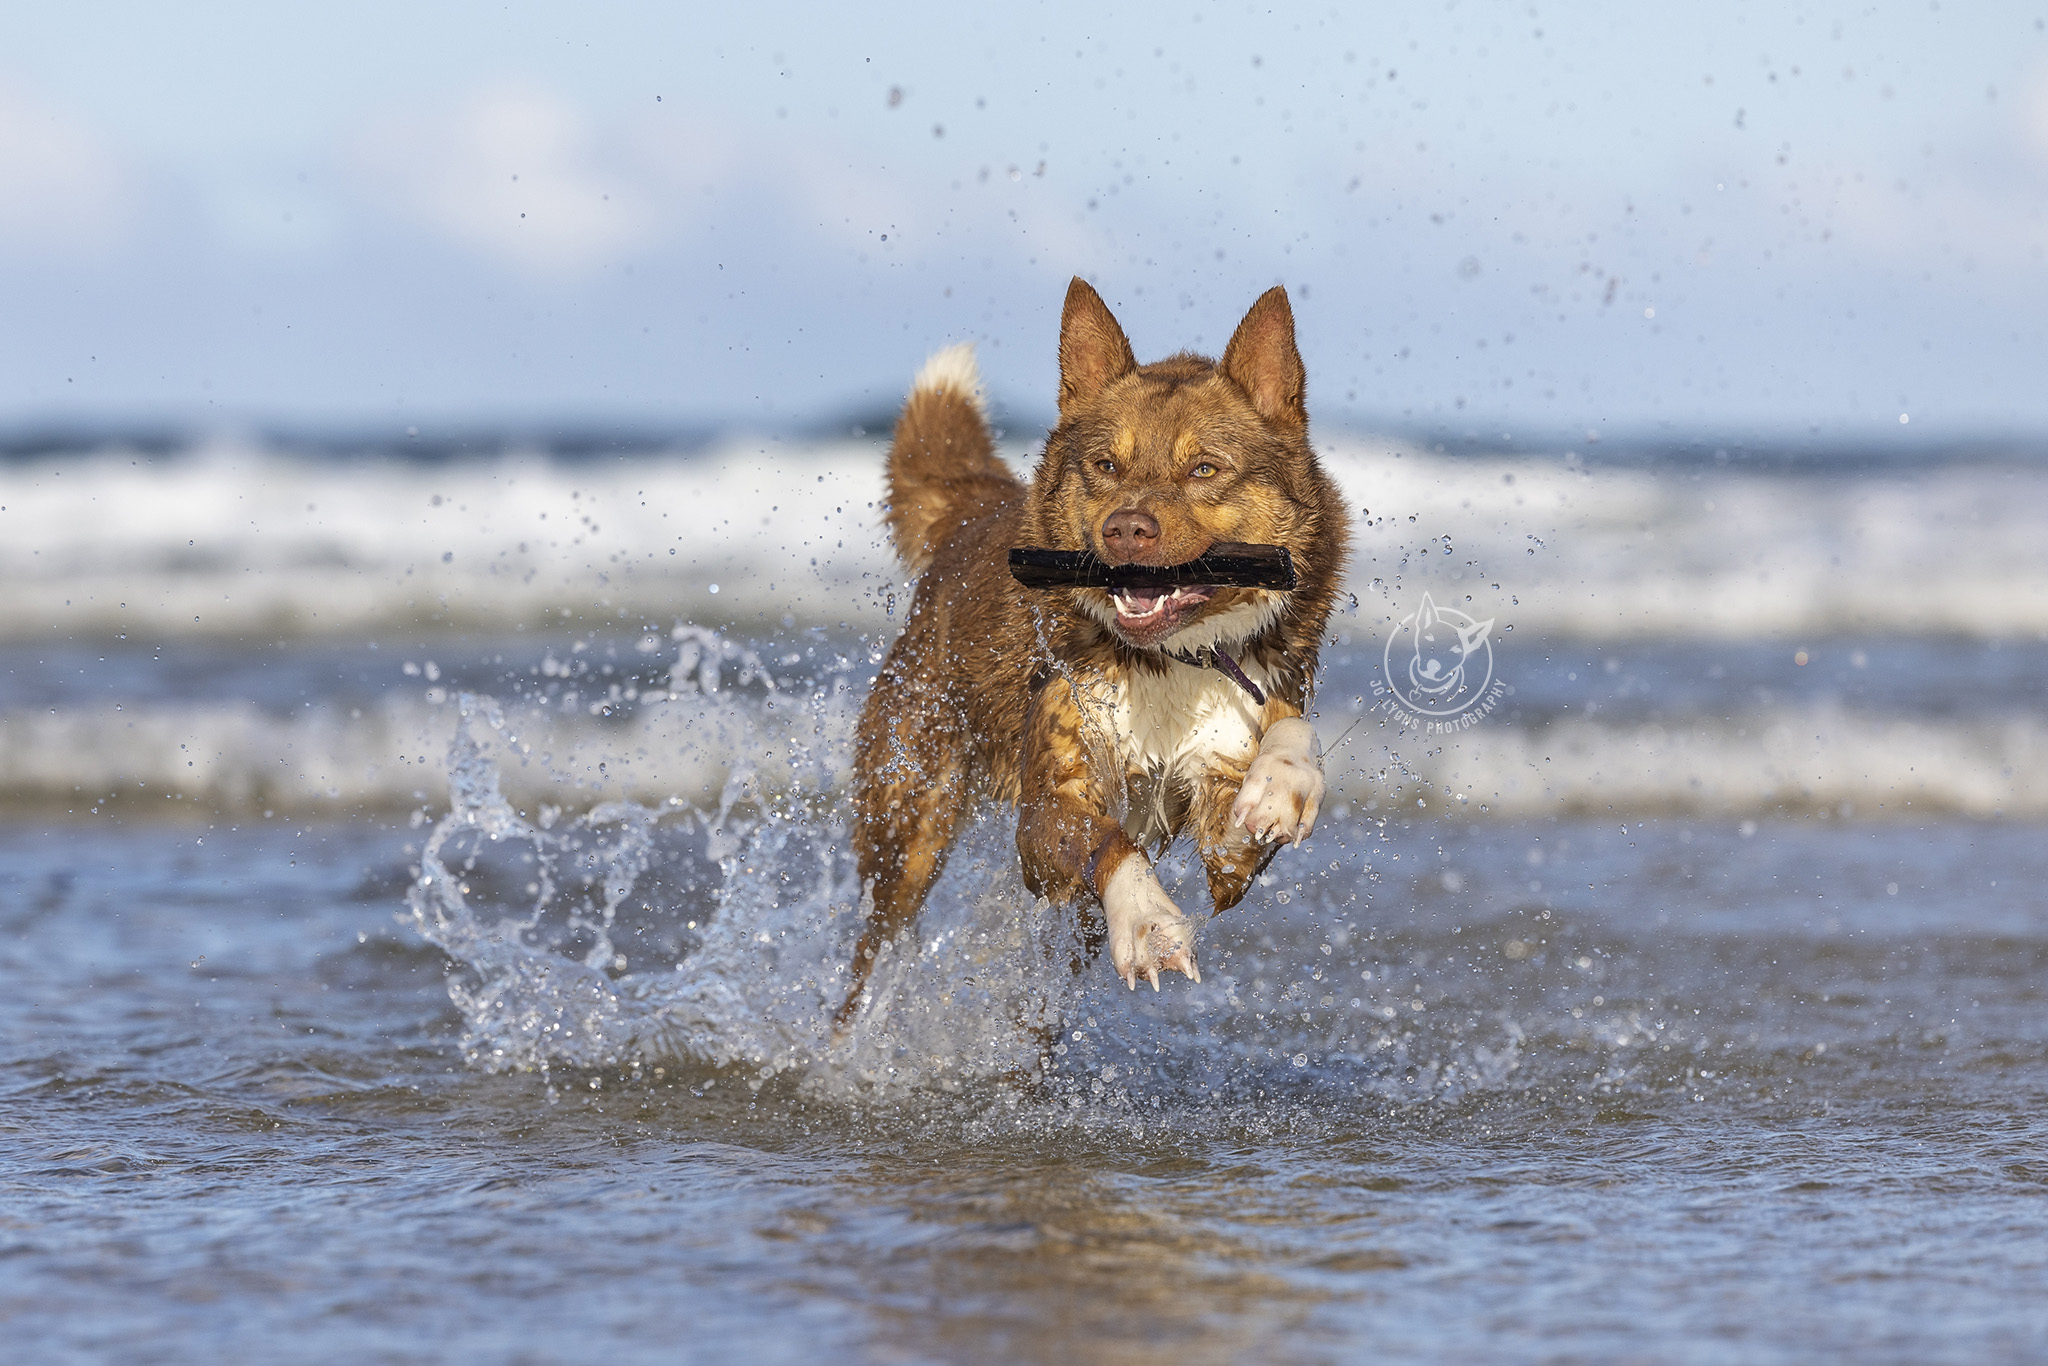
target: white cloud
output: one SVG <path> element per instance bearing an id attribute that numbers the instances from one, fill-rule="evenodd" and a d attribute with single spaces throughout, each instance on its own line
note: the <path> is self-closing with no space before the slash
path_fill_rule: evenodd
<path id="1" fill-rule="evenodd" d="M 91 132 L 19 90 L 0 86 L 0 242 L 63 250 L 98 251 L 118 241 L 126 225 L 129 198 L 117 160 Z"/>
<path id="2" fill-rule="evenodd" d="M 534 274 L 574 277 L 645 241 L 654 228 L 652 208 L 630 167 L 609 156 L 581 111 L 556 95 L 524 88 L 500 87 L 475 94 L 452 111 L 388 121 L 361 141 L 358 156 L 378 185 L 371 199 L 464 245 Z"/>
<path id="3" fill-rule="evenodd" d="M 717 117 L 675 101 L 597 116 L 553 94 L 527 87 L 497 86 L 478 91 L 453 107 L 387 119 L 354 142 L 355 162 L 369 174 L 363 203 L 530 276 L 573 280 L 631 253 L 701 249 L 709 233 L 733 247 L 792 250 L 841 262 L 883 245 L 883 235 L 920 244 L 888 253 L 904 260 L 930 249 L 936 233 L 963 224 L 959 193 L 945 191 L 945 173 L 895 173 L 863 165 L 861 153 L 813 129 L 798 137 L 737 130 Z M 999 221 L 1055 239 L 1077 236 L 1067 214 L 1055 214 L 1005 177 L 1006 203 L 969 209 L 964 220 L 985 227 Z"/>

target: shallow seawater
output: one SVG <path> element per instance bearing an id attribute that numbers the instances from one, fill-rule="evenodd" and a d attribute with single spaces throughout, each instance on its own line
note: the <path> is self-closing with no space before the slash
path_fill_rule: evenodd
<path id="1" fill-rule="evenodd" d="M 5 1316 L 41 1359 L 700 1359 L 1061 1360 L 2023 1359 L 2048 1337 L 2048 911 L 2039 900 L 2048 845 L 2031 825 L 1657 820 L 1379 823 L 1351 816 L 1274 864 L 1278 878 L 1204 937 L 1205 983 L 1129 994 L 1098 965 L 1062 998 L 1051 1065 L 908 1085 L 831 1078 L 831 1055 L 782 1071 L 688 1060 L 495 1072 L 447 990 L 460 968 L 399 920 L 423 832 L 365 821 L 198 826 L 19 820 L 0 831 Z"/>
<path id="2" fill-rule="evenodd" d="M 2038 1359 L 2048 1319 L 2048 813 L 2042 471 L 2012 462 L 1800 474 L 1444 457 L 1357 441 L 1331 458 L 1362 512 L 1350 605 L 1333 623 L 1318 706 L 1332 789 L 1319 829 L 1199 941 L 1204 980 L 1127 993 L 1100 963 L 1073 972 L 1078 923 L 1025 894 L 1001 817 L 974 825 L 849 1040 L 826 1037 L 860 908 L 843 823 L 851 720 L 906 600 L 873 522 L 880 454 L 868 444 L 733 448 L 714 458 L 309 462 L 272 451 L 0 468 L 14 527 L 0 612 L 0 1318 L 37 1361 L 813 1361 L 1986 1361 Z M 1429 591 L 1493 619 L 1500 705 L 1469 730 L 1400 734 L 1374 709 L 1389 631 Z M 1163 866 L 1191 910 L 1203 899 L 1184 856 Z"/>

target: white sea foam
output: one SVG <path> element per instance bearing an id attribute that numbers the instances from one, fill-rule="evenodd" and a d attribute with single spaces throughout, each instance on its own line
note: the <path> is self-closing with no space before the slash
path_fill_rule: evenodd
<path id="1" fill-rule="evenodd" d="M 1372 614 L 1389 623 L 1410 610 L 1418 588 L 1448 586 L 1475 609 L 1529 633 L 1599 639 L 1934 633 L 1991 639 L 2048 635 L 2048 539 L 2038 535 L 2038 509 L 2048 505 L 2048 470 L 1991 464 L 1840 474 L 1772 474 L 1708 468 L 1645 469 L 1495 458 L 1446 458 L 1367 446 L 1343 446 L 1330 465 L 1357 507 L 1371 511 L 1352 578 Z"/>
<path id="2" fill-rule="evenodd" d="M 2048 818 L 2048 720 L 2024 714 L 1942 718 L 1869 714 L 1819 704 L 1752 708 L 1723 716 L 1612 723 L 1577 716 L 1518 725 L 1497 717 L 1454 736 L 1421 737 L 1333 713 L 1319 722 L 1332 787 L 1324 809 L 1528 816 L 1612 811 L 1702 815 L 1837 812 L 1878 819 L 1937 813 Z M 0 712 L 0 802 L 84 812 L 112 799 L 125 810 L 341 814 L 440 807 L 447 787 L 446 746 L 456 720 L 454 702 L 428 703 L 415 693 L 367 707 L 309 706 L 284 715 L 236 701 Z M 626 800 L 666 808 L 712 809 L 740 771 L 764 794 L 791 790 L 800 771 L 824 773 L 825 791 L 844 794 L 860 682 L 841 677 L 818 708 L 769 707 L 763 698 L 675 693 L 605 717 L 587 708 L 508 700 L 503 710 L 514 728 L 502 761 L 502 789 L 525 812 Z"/>
<path id="3" fill-rule="evenodd" d="M 1427 738 L 1362 728 L 1328 758 L 1334 797 L 1364 811 L 1430 815 L 1655 814 L 1741 816 L 1781 812 L 1888 819 L 1940 814 L 2037 819 L 2048 816 L 2048 721 L 2026 715 L 1968 720 L 1873 716 L 1822 706 L 1760 708 L 1722 717 L 1614 725 L 1575 718 L 1531 726 L 1489 723 L 1448 736 Z"/>
<path id="4" fill-rule="evenodd" d="M 772 625 L 792 613 L 806 620 L 884 619 L 879 588 L 894 575 L 879 533 L 880 451 L 870 443 L 810 444 L 740 443 L 709 455 L 560 461 L 534 456 L 435 465 L 374 458 L 328 462 L 227 445 L 180 459 L 121 455 L 0 466 L 0 569 L 10 588 L 0 600 L 0 637 L 350 635 L 392 630 L 689 616 Z"/>
<path id="5" fill-rule="evenodd" d="M 336 813 L 441 805 L 448 787 L 446 755 L 458 708 L 439 686 L 386 694 L 365 705 L 313 700 L 286 711 L 239 699 L 101 702 L 0 711 L 0 801 L 88 809 L 112 798 L 125 806 L 172 801 L 229 813 L 261 809 Z M 511 699 L 494 715 L 511 718 L 498 782 L 523 807 L 584 807 L 613 796 L 674 806 L 714 804 L 742 770 L 765 790 L 792 791 L 800 772 L 815 771 L 834 790 L 845 784 L 857 695 L 849 661 L 820 675 L 779 709 L 756 656 L 703 627 L 674 627 L 668 686 L 626 696 L 617 685 Z"/>
<path id="6" fill-rule="evenodd" d="M 886 628 L 885 605 L 899 578 L 880 528 L 880 444 L 737 440 L 702 454 L 557 461 L 537 455 L 431 465 L 380 458 L 317 460 L 227 444 L 179 459 L 122 454 L 0 467 L 0 636 L 357 635 L 385 630 L 686 616 L 761 630 L 791 620 Z M 1396 620 L 1422 586 L 1532 633 L 1598 638 L 1933 632 L 1987 638 L 2048 635 L 2048 539 L 2038 535 L 2038 509 L 2048 505 L 2048 469 L 1993 464 L 1812 475 L 1588 466 L 1560 460 L 1437 456 L 1385 442 L 1346 438 L 1331 445 L 1328 463 L 1363 520 L 1353 581 L 1371 620 Z"/>

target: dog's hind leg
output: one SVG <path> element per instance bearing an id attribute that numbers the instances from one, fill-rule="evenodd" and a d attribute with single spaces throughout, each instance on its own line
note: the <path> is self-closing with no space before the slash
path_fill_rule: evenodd
<path id="1" fill-rule="evenodd" d="M 911 925 L 941 871 L 970 803 L 966 738 L 959 717 L 949 709 L 912 696 L 886 671 L 864 709 L 858 733 L 855 848 L 860 876 L 873 901 L 848 971 L 849 992 L 834 1017 L 834 1032 L 843 1033 L 859 1011 L 870 974 L 884 946 Z"/>

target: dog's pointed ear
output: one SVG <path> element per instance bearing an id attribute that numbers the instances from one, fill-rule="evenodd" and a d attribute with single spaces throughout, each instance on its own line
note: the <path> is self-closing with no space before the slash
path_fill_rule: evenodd
<path id="1" fill-rule="evenodd" d="M 1261 296 L 1241 321 L 1223 355 L 1220 369 L 1245 392 L 1260 416 L 1277 425 L 1297 428 L 1306 425 L 1305 396 L 1305 371 L 1296 346 L 1293 315 L 1285 289 L 1277 285 Z"/>
<path id="2" fill-rule="evenodd" d="M 1060 377 L 1059 408 L 1061 419 L 1066 421 L 1092 402 L 1109 384 L 1136 369 L 1135 359 L 1125 334 L 1096 291 L 1077 275 L 1071 282 L 1063 308 L 1059 354 Z"/>

